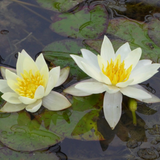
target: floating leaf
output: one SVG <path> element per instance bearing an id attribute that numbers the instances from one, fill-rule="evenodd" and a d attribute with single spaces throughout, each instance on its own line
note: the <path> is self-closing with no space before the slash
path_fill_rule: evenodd
<path id="1" fill-rule="evenodd" d="M 71 9 L 79 4 L 85 0 L 75 0 L 77 1 L 73 0 L 36 0 L 37 2 L 38 3 L 44 8 L 57 12 L 65 12 Z"/>
<path id="2" fill-rule="evenodd" d="M 123 44 L 126 42 L 129 42 L 131 49 L 134 49 L 140 47 L 142 48 L 142 54 L 141 58 L 144 59 L 148 58 L 154 61 L 154 62 L 158 62 L 160 57 L 159 51 L 160 53 L 160 48 L 152 41 L 148 35 L 148 32 L 151 32 L 148 30 L 148 26 L 147 24 L 136 21 L 123 18 L 116 18 L 110 20 L 107 31 L 110 35 L 110 39 L 114 47 L 115 51 Z M 96 40 L 86 40 L 85 43 L 96 50 L 99 54 L 100 52 L 101 45 L 102 43 L 102 39 L 98 39 Z M 153 33 L 156 34 L 158 33 Z"/>
<path id="3" fill-rule="evenodd" d="M 111 34 L 121 39 L 129 42 L 131 46 L 132 50 L 134 48 L 141 47 L 143 52 L 141 59 L 142 58 L 147 58 L 151 59 L 155 62 L 159 62 L 158 61 L 160 57 L 159 51 L 160 49 L 149 37 L 148 34 L 148 26 L 147 24 L 132 20 L 124 18 L 114 18 L 116 19 L 111 19 L 108 26 L 107 33 Z"/>
<path id="4" fill-rule="evenodd" d="M 44 51 L 44 58 L 53 63 L 57 66 L 61 66 L 62 68 L 66 66 L 70 66 L 70 73 L 78 78 L 83 78 L 88 76 L 83 72 L 76 66 L 74 61 L 73 60 L 70 56 L 70 54 L 76 54 L 80 53 L 80 49 L 83 48 L 85 47 L 83 46 L 81 41 L 69 40 L 64 40 L 60 41 L 54 42 L 50 44 L 43 49 Z"/>
<path id="5" fill-rule="evenodd" d="M 160 36 L 160 30 L 159 25 L 160 27 L 160 22 L 158 18 L 160 18 L 160 14 L 155 14 L 159 17 L 150 19 L 150 22 L 148 24 L 149 28 L 148 33 L 149 37 L 153 40 L 156 45 L 160 47 L 160 39 L 159 34 Z"/>
<path id="6" fill-rule="evenodd" d="M 56 153 L 52 153 L 52 152 L 50 153 L 42 151 L 44 152 L 33 152 L 35 153 L 31 152 L 33 153 L 23 152 L 17 152 L 10 149 L 6 147 L 2 147 L 4 148 L 1 148 L 0 159 L 11 160 L 15 159 L 18 160 L 28 160 L 26 159 L 33 160 L 42 160 L 46 159 L 47 156 L 47 159 L 59 160 L 59 157 L 57 157 Z"/>
<path id="7" fill-rule="evenodd" d="M 21 151 L 32 151 L 46 148 L 55 144 L 61 140 L 61 138 L 41 126 L 40 125 L 36 120 L 31 120 L 29 114 L 28 116 L 27 112 L 23 111 L 23 112 L 16 113 L 12 113 L 8 116 L 6 117 L 0 118 L 0 134 L 1 132 L 0 140 L 3 144 L 10 148 L 14 150 Z M 4 114 L 6 113 L 2 113 L 0 114 Z"/>
<path id="8" fill-rule="evenodd" d="M 102 107 L 102 103 L 101 99 L 102 95 L 94 95 L 86 97 L 79 99 L 78 100 L 76 96 L 73 100 L 72 107 L 66 110 L 62 111 L 54 112 L 47 110 L 39 116 L 36 116 L 36 118 L 39 122 L 40 123 L 44 123 L 46 128 L 53 132 L 54 134 L 65 137 L 74 139 L 87 140 L 96 140 L 103 139 L 103 137 L 99 131 L 98 131 L 96 126 L 99 114 L 100 111 Z M 83 126 L 79 125 L 83 123 L 81 122 L 85 122 Z M 64 112 L 65 114 L 65 119 L 64 116 Z M 93 124 L 91 126 L 90 122 L 91 123 Z"/>
<path id="9" fill-rule="evenodd" d="M 91 46 L 94 50 L 93 53 L 100 54 L 100 51 L 103 39 L 97 39 L 93 40 L 85 40 L 85 42 L 90 48 L 87 49 L 91 50 Z M 110 39 L 114 47 L 115 51 L 122 45 L 126 42 L 126 41 L 116 38 L 116 39 L 111 37 Z"/>
<path id="10" fill-rule="evenodd" d="M 53 23 L 51 24 L 50 28 L 55 32 L 63 36 L 75 38 L 88 39 L 96 38 L 104 34 L 106 30 L 108 21 L 108 14 L 104 6 L 100 5 L 96 5 L 98 6 L 94 6 L 92 9 L 84 8 L 80 11 L 75 13 L 68 13 L 58 14 L 53 17 L 52 18 Z"/>

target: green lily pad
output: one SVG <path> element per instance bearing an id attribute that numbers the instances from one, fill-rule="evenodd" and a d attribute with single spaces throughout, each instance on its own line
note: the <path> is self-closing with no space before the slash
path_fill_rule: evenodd
<path id="1" fill-rule="evenodd" d="M 52 153 L 52 152 L 50 153 L 42 151 L 43 152 L 36 152 L 32 153 L 34 152 L 29 153 L 25 152 L 17 152 L 10 149 L 6 147 L 2 147 L 4 148 L 1 148 L 0 159 L 5 160 L 3 159 L 8 160 L 15 160 L 13 159 L 20 160 L 28 160 L 26 159 L 33 160 L 43 160 L 47 158 L 49 160 L 59 160 L 59 157 L 57 157 L 56 153 Z"/>
<path id="2" fill-rule="evenodd" d="M 100 113 L 95 110 L 93 110 L 89 112 L 82 117 L 82 119 L 80 119 L 76 126 L 71 134 L 72 136 L 85 134 L 87 132 L 97 131 L 97 121 L 99 114 Z"/>
<path id="3" fill-rule="evenodd" d="M 90 9 L 86 7 L 81 10 L 81 11 L 74 13 L 68 13 L 58 14 L 53 17 L 52 18 L 53 23 L 51 24 L 50 28 L 55 32 L 63 36 L 75 38 L 88 39 L 90 39 L 97 38 L 105 33 L 107 27 L 108 21 L 108 14 L 105 7 L 101 5 L 96 5 L 98 6 L 95 6 Z"/>
<path id="4" fill-rule="evenodd" d="M 85 40 L 85 44 L 89 45 L 88 46 L 88 48 L 86 45 L 86 49 L 87 47 L 90 51 L 91 49 L 93 53 L 100 54 L 100 51 L 103 39 L 96 39 L 94 40 Z M 111 37 L 110 39 L 112 43 L 115 50 L 115 51 L 122 45 L 127 41 L 123 40 L 116 38 L 116 39 Z"/>
<path id="5" fill-rule="evenodd" d="M 57 12 L 65 12 L 71 9 L 79 4 L 85 0 L 75 0 L 77 1 L 73 0 L 36 0 L 39 5 L 40 5 L 44 8 Z"/>
<path id="6" fill-rule="evenodd" d="M 23 111 L 24 112 L 14 113 L 13 113 L 6 117 L 1 117 L 0 120 L 0 134 L 1 132 L 0 140 L 3 144 L 12 149 L 18 151 L 32 151 L 46 148 L 53 145 L 62 140 L 60 137 L 44 128 L 35 120 L 31 120 L 29 115 L 27 112 Z M 0 114 L 4 114 L 5 116 L 5 112 Z"/>
<path id="7" fill-rule="evenodd" d="M 149 27 L 148 32 L 149 37 L 153 40 L 156 45 L 160 47 L 160 36 L 159 38 L 160 32 L 160 27 L 159 29 L 160 22 L 158 18 L 152 18 L 148 24 Z M 160 15 L 158 13 L 158 15 L 160 19 Z"/>
<path id="8" fill-rule="evenodd" d="M 123 18 L 114 18 L 116 19 L 111 19 L 108 26 L 107 33 L 111 36 L 109 37 L 114 47 L 115 51 L 123 44 L 126 42 L 129 42 L 131 49 L 134 49 L 140 47 L 142 48 L 142 54 L 141 58 L 144 59 L 148 58 L 149 59 L 153 60 L 155 62 L 159 62 L 160 54 L 160 49 L 151 39 L 148 35 L 148 31 L 149 33 L 150 31 L 147 24 L 136 21 L 131 20 Z M 99 54 L 100 52 L 100 50 L 103 39 L 98 39 L 96 40 L 85 40 L 85 42 L 89 47 L 94 48 Z M 156 42 L 157 39 L 154 37 Z M 157 31 L 156 33 L 153 34 L 157 34 Z"/>
<path id="9" fill-rule="evenodd" d="M 158 62 L 160 57 L 160 48 L 152 41 L 148 35 L 148 26 L 147 24 L 132 20 L 123 18 L 114 18 L 116 19 L 111 19 L 108 26 L 107 33 L 115 36 L 120 39 L 127 41 L 130 43 L 132 49 L 139 47 L 141 47 L 143 52 L 142 53 L 142 57 L 140 58 L 148 58 L 154 61 L 154 62 Z"/>
<path id="10" fill-rule="evenodd" d="M 39 123 L 44 123 L 46 128 L 53 132 L 54 134 L 65 137 L 74 139 L 83 140 L 102 140 L 104 139 L 100 132 L 97 129 L 97 122 L 99 115 L 99 113 L 102 108 L 102 101 L 101 99 L 102 95 L 98 94 L 100 95 L 94 95 L 86 97 L 81 97 L 81 99 L 77 99 L 77 97 L 76 97 L 72 99 L 73 103 L 72 102 L 72 107 L 66 110 L 57 112 L 53 112 L 48 110 L 45 110 L 45 112 L 38 116 L 36 116 L 36 120 L 37 119 Z M 85 122 L 84 124 L 82 123 Z"/>
<path id="11" fill-rule="evenodd" d="M 57 66 L 61 66 L 62 68 L 68 66 L 70 66 L 70 73 L 72 76 L 76 76 L 79 79 L 87 77 L 87 75 L 83 72 L 76 66 L 74 61 L 73 60 L 70 56 L 70 54 L 80 54 L 80 49 L 83 48 L 84 48 L 84 46 L 81 41 L 69 40 L 64 40 L 60 41 L 54 42 L 48 45 L 43 49 L 44 53 L 44 55 L 45 59 L 53 63 Z"/>

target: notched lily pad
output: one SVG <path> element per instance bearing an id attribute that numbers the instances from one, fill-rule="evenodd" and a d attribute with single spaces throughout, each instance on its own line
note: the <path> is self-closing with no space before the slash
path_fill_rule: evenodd
<path id="1" fill-rule="evenodd" d="M 79 4 L 85 0 L 36 0 L 37 2 L 38 3 L 44 8 L 57 12 L 65 12 L 71 9 Z"/>
<path id="2" fill-rule="evenodd" d="M 108 26 L 107 32 L 109 35 L 109 37 L 114 47 L 115 51 L 123 44 L 128 41 L 130 45 L 132 50 L 137 48 L 140 47 L 142 48 L 142 54 L 141 58 L 144 59 L 148 58 L 149 59 L 153 60 L 155 62 L 159 62 L 160 54 L 159 52 L 160 48 L 156 45 L 158 42 L 156 44 L 152 41 L 148 35 L 148 31 L 150 34 L 150 29 L 152 28 L 148 28 L 148 24 L 124 18 L 114 18 L 116 19 L 111 19 Z M 95 40 L 85 40 L 85 42 L 89 47 L 94 48 L 99 54 L 100 52 L 100 50 L 103 39 L 97 39 Z M 154 32 L 154 31 L 155 30 L 151 31 Z"/>
<path id="3" fill-rule="evenodd" d="M 52 18 L 53 23 L 51 24 L 50 28 L 55 32 L 63 36 L 75 38 L 88 39 L 90 39 L 97 38 L 105 33 L 107 27 L 108 21 L 108 15 L 107 11 L 104 6 L 100 5 L 96 5 L 98 6 L 95 6 L 90 9 L 86 7 L 84 7 L 81 11 L 74 13 L 68 13 L 58 14 L 53 17 Z"/>
<path id="4" fill-rule="evenodd" d="M 153 18 L 151 18 L 148 24 L 148 33 L 149 37 L 153 40 L 156 45 L 160 47 L 160 35 L 159 37 L 160 33 L 160 27 L 159 29 L 160 23 L 160 14 L 158 13 L 156 14 L 155 14 Z"/>
<path id="5" fill-rule="evenodd" d="M 18 151 L 32 151 L 46 148 L 55 144 L 60 141 L 61 141 L 61 138 L 55 134 L 42 127 L 36 120 L 31 120 L 30 117 L 27 112 L 23 111 L 24 112 L 14 113 L 13 113 L 6 117 L 0 118 L 0 134 L 1 132 L 0 140 L 3 144 L 12 149 Z"/>
<path id="6" fill-rule="evenodd" d="M 130 43 L 132 49 L 134 49 L 138 47 L 141 47 L 143 52 L 142 53 L 142 57 L 140 58 L 148 58 L 154 61 L 154 62 L 158 62 L 160 57 L 159 50 L 160 48 L 152 41 L 148 35 L 148 25 L 145 23 L 140 22 L 124 18 L 114 18 L 116 19 L 111 19 L 108 26 L 107 33 L 115 36 L 120 39 L 127 41 Z"/>

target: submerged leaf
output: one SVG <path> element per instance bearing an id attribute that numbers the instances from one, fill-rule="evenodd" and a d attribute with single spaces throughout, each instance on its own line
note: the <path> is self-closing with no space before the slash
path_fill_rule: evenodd
<path id="1" fill-rule="evenodd" d="M 44 122 L 46 128 L 53 132 L 54 134 L 65 137 L 74 139 L 85 140 L 98 140 L 103 139 L 103 137 L 99 131 L 97 129 L 97 122 L 100 110 L 101 110 L 102 106 L 101 95 L 93 95 L 91 96 L 78 99 L 76 97 L 72 99 L 73 103 L 72 102 L 72 107 L 64 111 L 52 112 L 47 110 L 39 116 L 36 116 L 36 118 L 39 122 L 40 123 Z M 82 123 L 85 122 L 84 124 Z"/>

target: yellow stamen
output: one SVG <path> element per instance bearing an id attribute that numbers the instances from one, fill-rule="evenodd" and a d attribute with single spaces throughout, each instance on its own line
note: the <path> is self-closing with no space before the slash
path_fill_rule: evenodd
<path id="1" fill-rule="evenodd" d="M 110 64 L 107 60 L 107 66 L 105 69 L 103 64 L 102 71 L 110 80 L 113 86 L 114 85 L 115 85 L 120 82 L 124 82 L 128 80 L 132 70 L 132 65 L 127 69 L 125 69 L 125 64 L 124 60 L 122 63 L 121 61 L 121 57 L 119 54 L 113 62 L 112 58 Z"/>
<path id="2" fill-rule="evenodd" d="M 43 75 L 41 75 L 39 71 L 36 71 L 34 75 L 32 72 L 32 71 L 31 69 L 28 73 L 25 69 L 23 74 L 21 73 L 22 78 L 17 78 L 17 82 L 18 83 L 14 84 L 18 86 L 16 90 L 19 94 L 20 95 L 25 97 L 32 98 L 33 100 L 35 93 L 36 89 L 41 85 L 43 86 L 45 85 L 45 81 Z"/>

